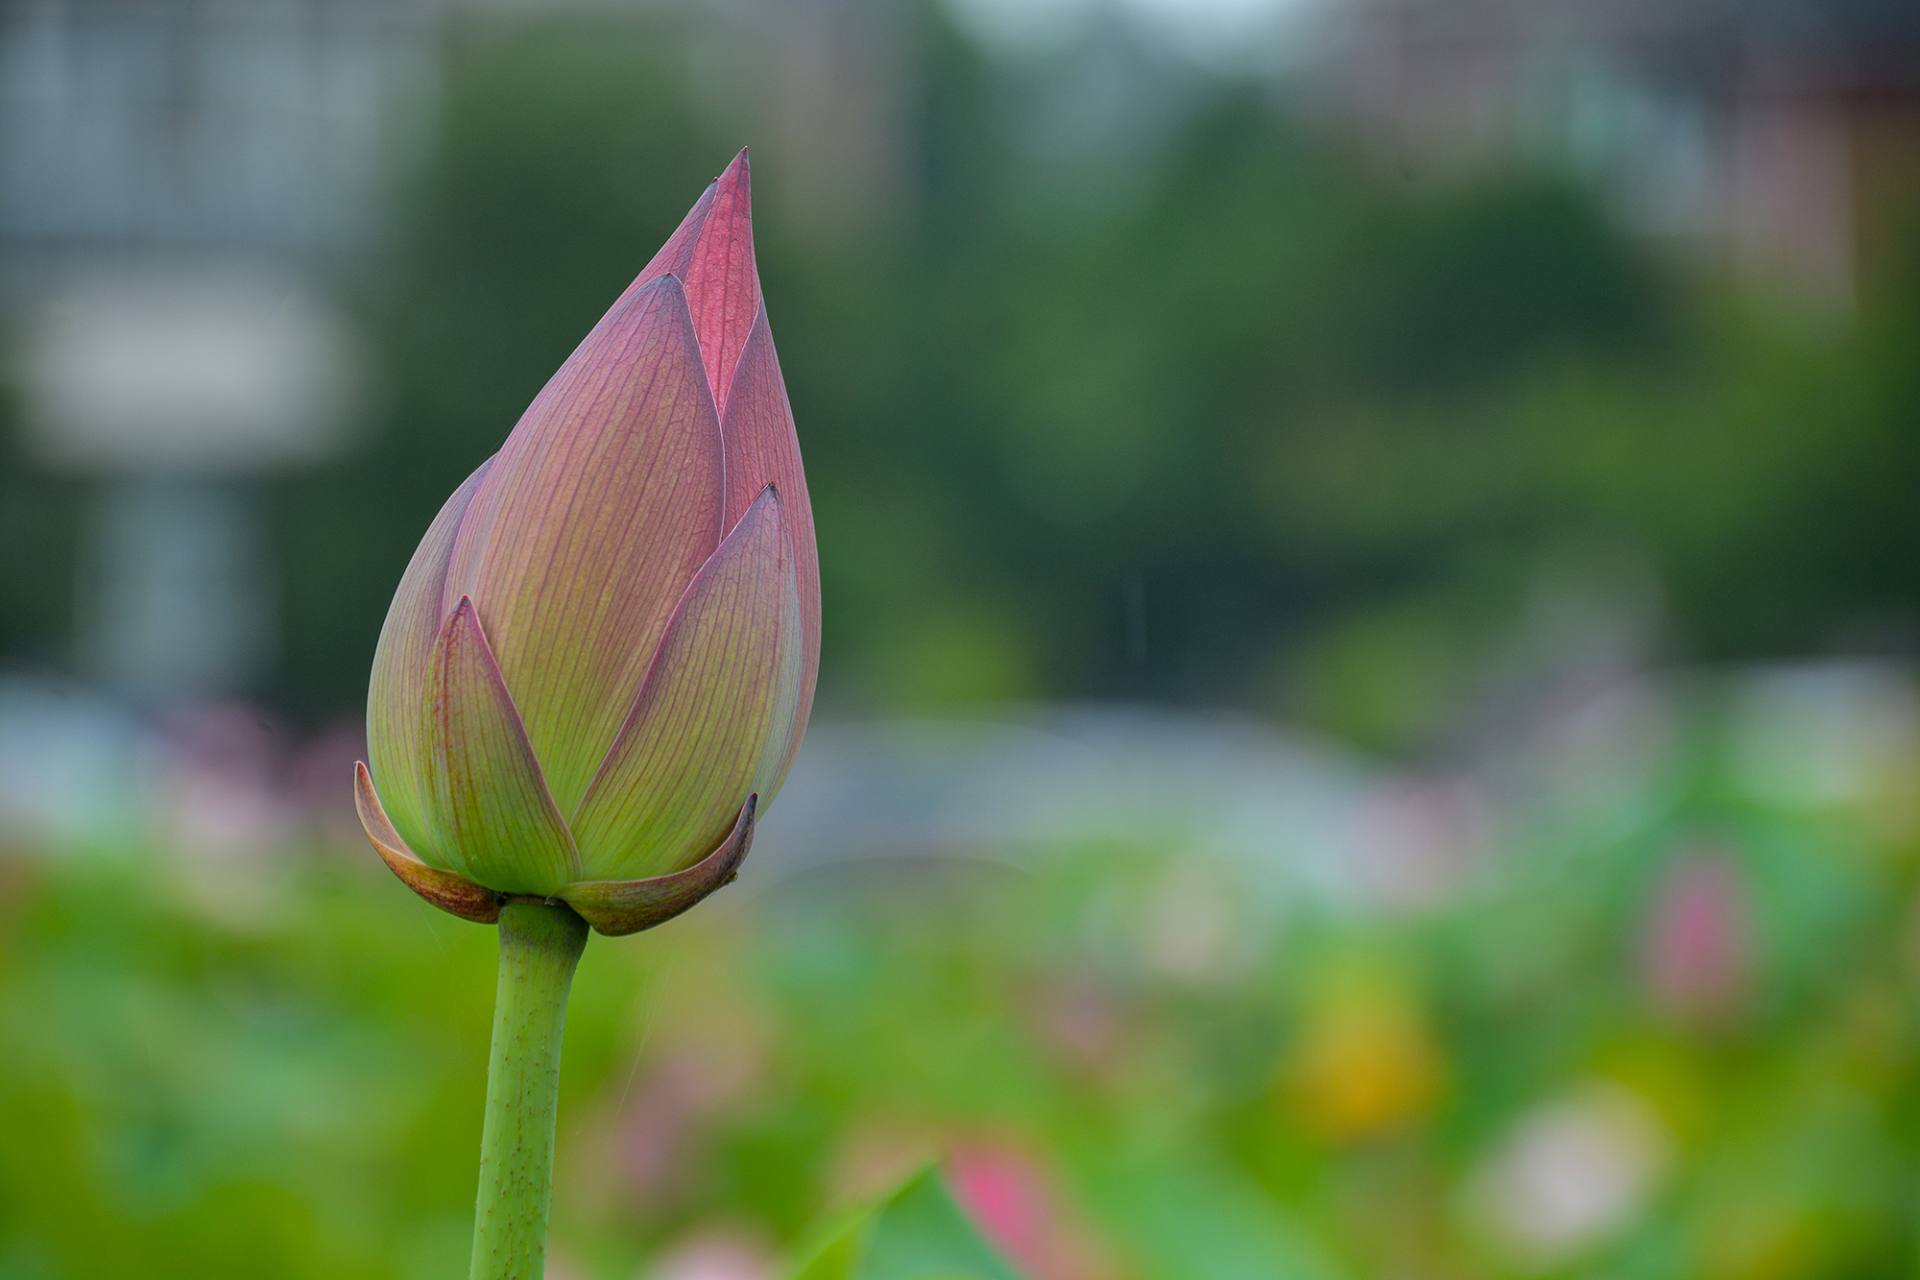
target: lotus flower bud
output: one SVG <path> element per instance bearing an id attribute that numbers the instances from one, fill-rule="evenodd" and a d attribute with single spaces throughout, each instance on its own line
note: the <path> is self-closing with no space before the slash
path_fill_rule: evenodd
<path id="1" fill-rule="evenodd" d="M 795 755 L 812 701 L 821 643 L 817 551 L 795 430 L 759 287 L 751 229 L 748 161 L 744 150 L 702 196 L 664 246 L 533 400 L 505 441 L 446 501 L 404 572 L 379 639 L 369 686 L 369 765 L 356 768 L 356 807 L 371 843 L 396 874 L 428 900 L 470 920 L 492 921 L 511 897 L 565 901 L 603 933 L 628 933 L 673 916 L 733 877 L 749 845 L 756 816 L 775 796 Z"/>

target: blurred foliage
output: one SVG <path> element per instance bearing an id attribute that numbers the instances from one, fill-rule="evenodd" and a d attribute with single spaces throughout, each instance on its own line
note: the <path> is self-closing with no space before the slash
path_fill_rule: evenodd
<path id="1" fill-rule="evenodd" d="M 1279 858 L 1240 865 L 1152 844 L 1036 847 L 1019 861 L 866 863 L 782 878 L 776 861 L 659 934 L 590 944 L 575 988 L 564 1073 L 554 1240 L 565 1276 L 627 1280 L 716 1239 L 766 1259 L 820 1248 L 819 1225 L 939 1158 L 968 1220 L 1035 1280 L 1336 1280 L 1377 1276 L 1749 1280 L 1906 1275 L 1920 1262 L 1910 1200 L 1920 1172 L 1920 1017 L 1910 993 L 1920 973 L 1920 860 L 1908 753 L 1879 787 L 1857 769 L 1841 794 L 1755 786 L 1755 744 L 1731 729 L 1724 698 L 1679 700 L 1683 723 L 1630 792 L 1608 791 L 1604 822 L 1515 786 L 1470 870 L 1428 906 L 1358 910 L 1296 887 Z M 344 835 L 341 844 L 222 855 L 160 847 L 10 859 L 0 900 L 0 1275 L 23 1279 L 103 1275 L 456 1277 L 464 1264 L 491 990 L 492 934 L 431 912 Z M 910 1195 L 830 1248 L 906 1249 L 956 1228 L 940 1203 Z M 1396 883 L 1423 876 L 1415 840 Z"/>
<path id="2" fill-rule="evenodd" d="M 1902 481 L 1920 462 L 1910 422 L 1920 330 L 1920 253 L 1877 271 L 1850 324 L 1799 319 L 1782 300 L 1733 296 L 1622 239 L 1585 194 L 1550 174 L 1513 172 L 1451 187 L 1419 186 L 1304 133 L 1233 83 L 1184 84 L 1136 147 L 1101 146 L 1127 122 L 1058 138 L 1071 60 L 993 64 L 926 15 L 910 38 L 899 186 L 839 232 L 787 213 L 778 181 L 757 184 L 762 269 L 808 460 L 826 571 L 827 687 L 843 702 L 924 705 L 1032 695 L 1193 697 L 1265 704 L 1389 746 L 1429 743 L 1482 647 L 1449 643 L 1508 626 L 1534 580 L 1591 554 L 1645 568 L 1680 655 L 1746 657 L 1904 643 L 1912 626 L 1914 522 Z M 355 705 L 389 586 L 437 503 L 484 454 L 736 145 L 681 61 L 672 31 L 575 20 L 471 40 L 455 56 L 434 148 L 401 188 L 404 216 L 377 273 L 353 286 L 391 392 L 383 428 L 360 457 L 289 485 L 282 510 L 291 646 L 277 698 L 312 714 Z"/>
<path id="3" fill-rule="evenodd" d="M 757 185 L 762 272 L 806 451 L 825 565 L 828 696 L 893 710 L 1020 696 L 1156 697 L 1258 704 L 1394 749 L 1448 746 L 1534 662 L 1573 660 L 1643 614 L 1674 657 L 1715 659 L 1904 646 L 1912 639 L 1920 361 L 1920 227 L 1884 251 L 1848 318 L 1733 290 L 1622 237 L 1576 183 L 1521 170 L 1445 187 L 1413 184 L 1282 117 L 1251 87 L 1188 78 L 1126 95 L 1166 105 L 1154 121 L 1057 110 L 1079 52 L 994 64 L 914 7 L 899 79 L 899 174 L 843 227 L 805 218 L 776 178 Z M 1898 1276 L 1920 1269 L 1910 1190 L 1920 1176 L 1920 905 L 1911 756 L 1871 807 L 1821 799 L 1814 784 L 1859 742 L 1788 728 L 1770 787 L 1745 784 L 1712 714 L 1685 707 L 1672 749 L 1579 817 L 1546 814 L 1524 769 L 1478 775 L 1497 812 L 1465 883 L 1418 910 L 1356 910 L 1295 890 L 1276 865 L 1218 865 L 1148 842 L 1022 850 L 1032 874 L 966 866 L 820 874 L 755 893 L 755 876 L 663 934 L 589 948 L 570 1021 L 555 1235 L 565 1275 L 623 1280 L 708 1243 L 768 1259 L 806 1252 L 824 1219 L 868 1205 L 822 1266 L 960 1227 L 929 1182 L 892 1201 L 886 1189 L 940 1157 L 960 1213 L 1038 1280 L 1541 1279 L 1772 1280 Z M 238 857 L 132 838 L 106 850 L 0 850 L 0 1276 L 458 1276 L 466 1248 L 491 986 L 492 936 L 431 914 L 348 839 Z M 397 176 L 391 241 L 336 281 L 378 362 L 384 397 L 361 452 L 271 488 L 287 640 L 268 700 L 314 721 L 358 708 L 378 622 L 419 532 L 759 120 L 723 118 L 676 28 L 574 19 L 496 24 L 457 44 L 424 163 Z M 11 431 L 14 397 L 0 393 L 0 651 L 52 666 L 64 661 L 90 486 L 39 474 Z"/>
<path id="4" fill-rule="evenodd" d="M 897 162 L 851 217 L 808 217 L 775 154 L 756 189 L 762 270 L 808 461 L 825 567 L 827 695 L 842 705 L 937 706 L 1025 696 L 1198 698 L 1285 712 L 1382 747 L 1431 747 L 1484 684 L 1495 641 L 1518 624 L 1538 583 L 1589 569 L 1646 580 L 1671 655 L 1715 659 L 1911 649 L 1916 528 L 1906 480 L 1920 465 L 1911 407 L 1920 397 L 1920 220 L 1878 241 L 1851 316 L 1811 315 L 1794 299 L 1745 295 L 1621 236 L 1578 183 L 1522 167 L 1447 186 L 1419 182 L 1287 119 L 1257 87 L 1176 74 L 1139 53 L 1095 48 L 990 62 L 921 5 L 894 18 L 904 57 L 887 126 Z M 358 707 L 374 636 L 402 564 L 438 503 L 501 439 L 528 400 L 743 139 L 778 145 L 764 107 L 715 94 L 680 24 L 573 18 L 482 23 L 455 43 L 424 155 L 395 173 L 388 239 L 333 282 L 360 325 L 381 393 L 357 453 L 269 486 L 283 641 L 262 697 L 312 723 Z M 0 582 L 0 650 L 43 667 L 69 664 L 91 481 L 50 477 L 23 453 L 14 395 L 0 387 Z M 1111 114 L 1084 81 L 1114 56 L 1143 87 Z"/>

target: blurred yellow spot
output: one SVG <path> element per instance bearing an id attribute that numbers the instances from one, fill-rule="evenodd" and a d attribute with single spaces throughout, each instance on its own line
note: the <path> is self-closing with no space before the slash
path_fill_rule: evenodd
<path id="1" fill-rule="evenodd" d="M 1819 1231 L 1784 1206 L 1751 1202 L 1720 1206 L 1708 1212 L 1703 1227 L 1703 1275 L 1714 1280 L 1792 1280 L 1824 1273 Z"/>
<path id="2" fill-rule="evenodd" d="M 1310 1015 L 1284 1078 L 1285 1099 L 1300 1126 L 1332 1142 L 1358 1141 L 1400 1130 L 1430 1112 L 1442 1088 L 1444 1069 L 1441 1053 L 1418 1010 L 1408 999 L 1375 991 L 1355 999 L 1332 1002 Z"/>

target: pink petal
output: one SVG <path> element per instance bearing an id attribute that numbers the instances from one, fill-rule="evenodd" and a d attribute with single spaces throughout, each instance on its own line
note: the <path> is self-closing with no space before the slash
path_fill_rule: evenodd
<path id="1" fill-rule="evenodd" d="M 737 365 L 722 428 L 726 456 L 727 520 L 736 520 L 768 484 L 775 485 L 781 497 L 782 518 L 792 540 L 799 607 L 804 638 L 800 697 L 793 730 L 787 743 L 781 774 L 797 750 L 812 704 L 819 664 L 821 624 L 819 568 L 814 524 L 793 416 L 763 308 L 759 313 Z M 773 791 L 762 792 L 770 803 Z"/>
<path id="2" fill-rule="evenodd" d="M 630 716 L 571 822 L 588 879 L 626 879 L 671 873 L 701 858 L 719 842 L 745 798 L 784 761 L 784 742 L 774 736 L 791 732 L 792 705 L 798 701 L 798 665 L 791 652 L 799 639 L 791 569 L 791 546 L 783 531 L 779 499 L 770 488 L 753 506 L 688 587 Z"/>
<path id="3" fill-rule="evenodd" d="M 472 496 L 493 462 L 489 458 L 451 495 L 430 525 L 401 578 L 377 644 L 370 681 L 367 720 L 369 759 L 380 780 L 395 828 L 430 858 L 437 857 L 428 839 L 420 768 L 423 758 L 421 726 L 428 657 L 447 614 L 443 603 L 448 557 Z"/>
<path id="4" fill-rule="evenodd" d="M 500 893 L 553 895 L 577 877 L 578 858 L 470 600 L 463 596 L 441 633 L 430 658 L 424 735 L 428 746 L 427 787 L 430 822 L 441 849 L 467 879 Z"/>
<path id="5" fill-rule="evenodd" d="M 724 411 L 735 366 L 761 305 L 751 225 L 750 169 L 745 148 L 707 189 L 676 231 L 636 280 L 633 289 L 668 273 L 683 280 L 709 383 L 719 410 Z"/>
<path id="6" fill-rule="evenodd" d="M 490 641 L 557 802 L 565 812 L 577 804 L 630 708 L 677 599 L 721 538 L 724 464 L 717 421 L 681 285 L 669 275 L 628 293 L 604 318 L 541 392 L 508 439 L 475 496 L 452 553 L 445 599 L 468 595 L 478 602 Z"/>
<path id="7" fill-rule="evenodd" d="M 676 229 L 629 287 L 628 294 L 649 281 L 671 274 L 685 282 L 699 238 L 709 216 L 717 193 L 719 181 L 716 177 L 703 192 Z"/>

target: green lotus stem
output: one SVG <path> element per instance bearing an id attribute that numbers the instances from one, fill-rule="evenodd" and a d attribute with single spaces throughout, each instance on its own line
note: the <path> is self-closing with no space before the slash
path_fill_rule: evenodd
<path id="1" fill-rule="evenodd" d="M 540 1280 L 543 1275 L 555 1139 L 558 1085 L 566 1009 L 572 979 L 587 938 L 588 924 L 566 905 L 512 901 L 501 909 L 499 920 L 500 960 L 492 1036 L 470 1280 Z"/>

